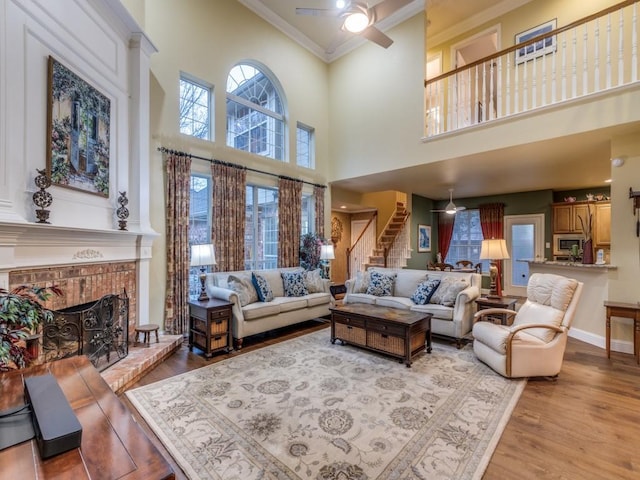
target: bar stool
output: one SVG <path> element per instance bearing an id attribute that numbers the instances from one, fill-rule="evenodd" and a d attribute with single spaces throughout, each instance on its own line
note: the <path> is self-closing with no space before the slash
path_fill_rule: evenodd
<path id="1" fill-rule="evenodd" d="M 145 347 L 149 347 L 151 332 L 155 332 L 156 343 L 159 343 L 159 339 L 158 334 L 159 326 L 155 324 L 146 324 L 142 325 L 135 326 L 134 346 L 137 346 L 141 332 L 143 336 L 143 342 L 145 345 Z"/>

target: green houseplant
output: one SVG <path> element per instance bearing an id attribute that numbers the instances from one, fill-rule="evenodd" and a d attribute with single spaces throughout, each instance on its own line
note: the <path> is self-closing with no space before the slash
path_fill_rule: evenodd
<path id="1" fill-rule="evenodd" d="M 53 320 L 53 313 L 42 305 L 52 294 L 61 295 L 62 291 L 56 286 L 43 287 L 22 285 L 10 291 L 0 288 L 0 372 L 26 367 L 33 361 L 27 349 L 26 340 L 29 334 L 35 333 L 41 324 Z"/>

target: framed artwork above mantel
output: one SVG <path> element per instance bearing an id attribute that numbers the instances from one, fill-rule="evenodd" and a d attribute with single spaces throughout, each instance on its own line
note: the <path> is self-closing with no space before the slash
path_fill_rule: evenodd
<path id="1" fill-rule="evenodd" d="M 49 55 L 48 64 L 47 159 L 47 172 L 53 184 L 109 198 L 110 129 L 111 105 L 110 99 L 58 61 Z"/>

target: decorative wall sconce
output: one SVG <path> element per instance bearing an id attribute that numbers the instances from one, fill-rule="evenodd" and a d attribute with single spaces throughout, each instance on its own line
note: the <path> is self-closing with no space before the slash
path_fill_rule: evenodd
<path id="1" fill-rule="evenodd" d="M 45 209 L 52 204 L 52 195 L 45 189 L 51 186 L 51 181 L 45 170 L 37 169 L 39 175 L 35 177 L 34 181 L 39 190 L 34 193 L 32 198 L 35 205 L 39 207 L 35 212 L 38 219 L 37 223 L 49 224 L 48 220 L 50 211 Z"/>
<path id="2" fill-rule="evenodd" d="M 640 191 L 633 191 L 630 186 L 629 193 L 629 198 L 633 199 L 633 208 L 634 214 L 636 218 L 636 236 L 640 238 L 640 219 L 639 215 L 640 209 Z"/>

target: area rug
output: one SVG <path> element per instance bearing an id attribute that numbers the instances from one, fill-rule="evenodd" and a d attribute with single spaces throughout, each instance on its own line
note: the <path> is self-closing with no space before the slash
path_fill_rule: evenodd
<path id="1" fill-rule="evenodd" d="M 127 396 L 190 479 L 268 479 L 359 480 L 378 479 L 480 479 L 525 384 L 525 380 L 506 380 L 476 359 L 470 346 L 461 349 L 435 342 L 432 354 L 418 354 L 410 368 L 392 358 L 347 345 L 330 344 L 330 331 L 326 329 L 234 357 L 196 370 L 127 392 Z"/>

